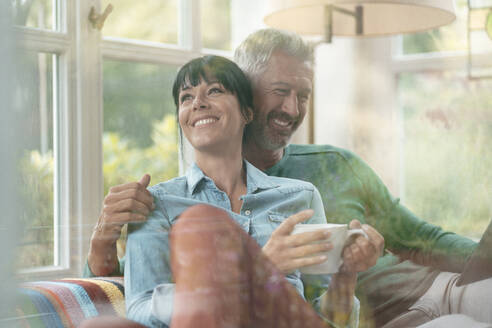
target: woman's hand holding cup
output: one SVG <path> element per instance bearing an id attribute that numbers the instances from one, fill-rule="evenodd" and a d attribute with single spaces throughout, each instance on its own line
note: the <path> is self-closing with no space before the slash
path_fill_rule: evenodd
<path id="1" fill-rule="evenodd" d="M 314 213 L 312 210 L 305 210 L 291 216 L 282 222 L 273 232 L 270 238 L 263 247 L 263 253 L 285 274 L 289 273 L 297 269 L 322 263 L 328 259 L 325 253 L 334 247 L 328 240 L 331 234 L 330 230 L 322 229 L 315 231 L 307 232 L 300 235 L 291 235 L 295 226 L 311 218 Z"/>

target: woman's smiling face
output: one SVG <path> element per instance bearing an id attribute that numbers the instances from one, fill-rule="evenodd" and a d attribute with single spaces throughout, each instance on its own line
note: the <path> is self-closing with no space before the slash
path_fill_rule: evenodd
<path id="1" fill-rule="evenodd" d="M 216 150 L 221 151 L 228 149 L 236 150 L 241 147 L 244 127 L 246 122 L 240 111 L 240 106 L 236 95 L 227 90 L 215 77 L 211 76 L 201 80 L 195 87 L 190 82 L 182 86 L 179 93 L 179 110 L 178 117 L 181 128 L 185 136 L 195 149 L 199 151 L 212 151 Z"/>

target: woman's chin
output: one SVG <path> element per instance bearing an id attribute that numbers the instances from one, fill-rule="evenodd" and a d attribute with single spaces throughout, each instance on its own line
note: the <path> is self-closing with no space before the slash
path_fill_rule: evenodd
<path id="1" fill-rule="evenodd" d="M 221 143 L 220 143 L 216 141 L 212 141 L 201 139 L 197 140 L 190 140 L 190 144 L 191 144 L 195 151 L 202 152 L 202 153 L 211 152 L 215 153 L 217 149 L 221 149 Z"/>
<path id="2" fill-rule="evenodd" d="M 188 141 L 195 150 L 202 153 L 210 153 L 216 155 L 225 155 L 229 152 L 235 152 L 241 148 L 242 142 L 242 134 L 229 134 L 225 132 L 221 132 L 217 133 L 203 134 L 198 134 L 190 136 L 187 136 Z"/>
<path id="3" fill-rule="evenodd" d="M 189 142 L 195 150 L 196 149 L 207 148 L 211 146 L 214 146 L 217 142 L 218 141 L 214 139 L 216 138 L 210 138 L 207 136 L 202 136 L 204 135 L 200 136 L 196 136 L 189 138 L 187 138 Z"/>

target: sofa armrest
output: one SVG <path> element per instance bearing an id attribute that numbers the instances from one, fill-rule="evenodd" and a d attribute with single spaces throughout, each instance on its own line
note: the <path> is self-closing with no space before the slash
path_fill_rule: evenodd
<path id="1" fill-rule="evenodd" d="M 77 327 L 84 319 L 100 315 L 113 315 L 125 317 L 125 311 L 123 277 L 97 277 L 99 278 L 81 279 L 77 278 L 46 281 L 39 281 L 20 284 L 20 301 L 16 307 L 18 318 L 26 327 Z"/>

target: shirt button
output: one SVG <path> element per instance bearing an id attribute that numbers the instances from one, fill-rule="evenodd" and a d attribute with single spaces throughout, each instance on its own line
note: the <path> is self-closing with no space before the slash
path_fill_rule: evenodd
<path id="1" fill-rule="evenodd" d="M 251 215 L 251 211 L 250 210 L 246 210 L 245 209 L 244 214 L 247 216 Z"/>

